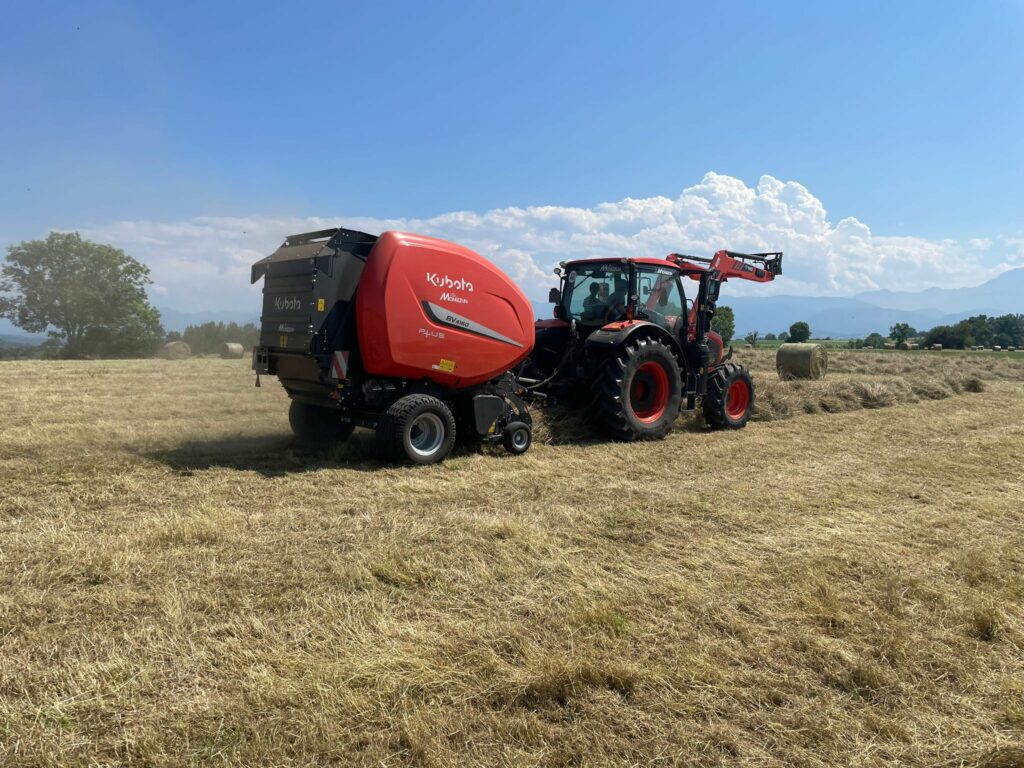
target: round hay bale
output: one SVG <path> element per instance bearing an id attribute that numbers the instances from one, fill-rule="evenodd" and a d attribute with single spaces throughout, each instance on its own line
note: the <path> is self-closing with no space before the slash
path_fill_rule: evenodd
<path id="1" fill-rule="evenodd" d="M 824 377 L 827 371 L 828 363 L 828 357 L 826 349 L 821 344 L 805 343 L 786 343 L 779 346 L 776 356 L 776 365 L 779 376 L 783 379 L 797 378 L 820 379 Z"/>
<path id="2" fill-rule="evenodd" d="M 908 348 L 911 350 L 918 350 L 920 345 L 918 344 L 920 343 L 909 343 Z"/>
<path id="3" fill-rule="evenodd" d="M 1001 351 L 1001 349 L 1002 349 L 1000 345 L 996 345 L 993 347 L 994 351 Z"/>
<path id="4" fill-rule="evenodd" d="M 219 354 L 222 359 L 239 359 L 244 358 L 245 350 L 242 344 L 235 342 L 225 342 L 220 345 Z"/>
<path id="5" fill-rule="evenodd" d="M 904 341 L 896 343 L 896 349 L 901 350 L 909 350 L 910 346 L 908 342 Z"/>
<path id="6" fill-rule="evenodd" d="M 191 356 L 191 351 L 189 345 L 182 341 L 172 341 L 164 345 L 160 352 L 160 356 L 169 360 L 183 360 Z"/>
<path id="7" fill-rule="evenodd" d="M 887 350 L 895 350 L 896 348 L 896 344 L 892 342 L 887 342 L 883 344 L 883 348 Z"/>
<path id="8" fill-rule="evenodd" d="M 932 344 L 932 349 L 937 351 L 941 351 L 943 348 L 942 344 Z"/>

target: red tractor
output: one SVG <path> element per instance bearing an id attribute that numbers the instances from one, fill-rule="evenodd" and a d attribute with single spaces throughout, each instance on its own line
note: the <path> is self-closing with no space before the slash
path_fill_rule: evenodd
<path id="1" fill-rule="evenodd" d="M 591 259 L 563 263 L 556 271 L 562 286 L 550 292 L 556 318 L 537 322 L 533 353 L 520 369 L 519 382 L 527 391 L 550 394 L 580 402 L 583 392 L 594 402 L 610 435 L 618 440 L 659 439 L 668 434 L 680 410 L 693 411 L 700 405 L 707 423 L 715 429 L 739 429 L 748 422 L 754 401 L 754 386 L 746 367 L 731 363 L 732 350 L 726 354 L 721 336 L 710 327 L 722 283 L 732 278 L 766 282 L 781 274 L 782 252 L 743 254 L 722 250 L 710 259 L 674 254 L 665 258 Z M 696 301 L 686 299 L 684 277 L 698 282 Z"/>

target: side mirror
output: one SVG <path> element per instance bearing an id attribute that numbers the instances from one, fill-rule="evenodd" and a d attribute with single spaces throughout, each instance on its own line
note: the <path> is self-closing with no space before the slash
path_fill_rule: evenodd
<path id="1" fill-rule="evenodd" d="M 641 292 L 641 293 L 643 297 L 645 297 L 649 296 L 651 292 L 650 288 L 646 286 L 642 287 Z"/>
<path id="2" fill-rule="evenodd" d="M 561 296 L 560 292 L 558 288 L 552 288 L 549 292 L 548 303 L 561 304 Z"/>
<path id="3" fill-rule="evenodd" d="M 561 317 L 562 310 L 561 306 L 556 304 L 553 309 L 553 316 L 557 319 Z"/>

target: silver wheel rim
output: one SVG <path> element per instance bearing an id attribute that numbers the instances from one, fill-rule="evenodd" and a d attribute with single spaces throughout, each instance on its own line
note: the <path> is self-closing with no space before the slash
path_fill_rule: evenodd
<path id="1" fill-rule="evenodd" d="M 410 427 L 409 440 L 412 451 L 417 455 L 423 457 L 429 457 L 436 453 L 444 442 L 446 430 L 441 418 L 436 413 L 422 413 L 414 419 Z"/>
<path id="2" fill-rule="evenodd" d="M 512 444 L 517 449 L 523 449 L 527 445 L 528 433 L 526 429 L 517 429 L 512 436 Z"/>

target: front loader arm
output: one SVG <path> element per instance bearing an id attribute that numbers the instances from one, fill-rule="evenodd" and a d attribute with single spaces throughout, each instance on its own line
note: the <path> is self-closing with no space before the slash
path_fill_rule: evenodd
<path id="1" fill-rule="evenodd" d="M 771 252 L 751 254 L 745 254 L 722 250 L 717 252 L 710 261 L 709 271 L 717 272 L 719 280 L 725 281 L 732 277 L 759 282 L 769 282 L 782 273 L 782 252 Z"/>
<path id="2" fill-rule="evenodd" d="M 717 361 L 712 359 L 708 341 L 708 336 L 716 310 L 721 284 L 731 278 L 735 278 L 760 282 L 769 282 L 782 273 L 782 252 L 772 252 L 745 254 L 720 249 L 711 259 L 679 254 L 670 254 L 667 259 L 677 265 L 683 274 L 700 283 L 694 310 L 695 321 L 692 327 L 694 344 L 686 353 L 689 371 L 695 371 L 696 380 L 691 390 L 694 397 L 703 397 L 706 393 L 709 373 Z"/>
<path id="3" fill-rule="evenodd" d="M 711 259 L 681 254 L 670 254 L 667 259 L 676 264 L 693 279 L 699 280 L 702 274 L 710 272 L 713 279 L 722 283 L 730 278 L 744 279 L 758 282 L 769 282 L 782 273 L 782 252 L 770 252 L 746 254 L 720 249 Z"/>

